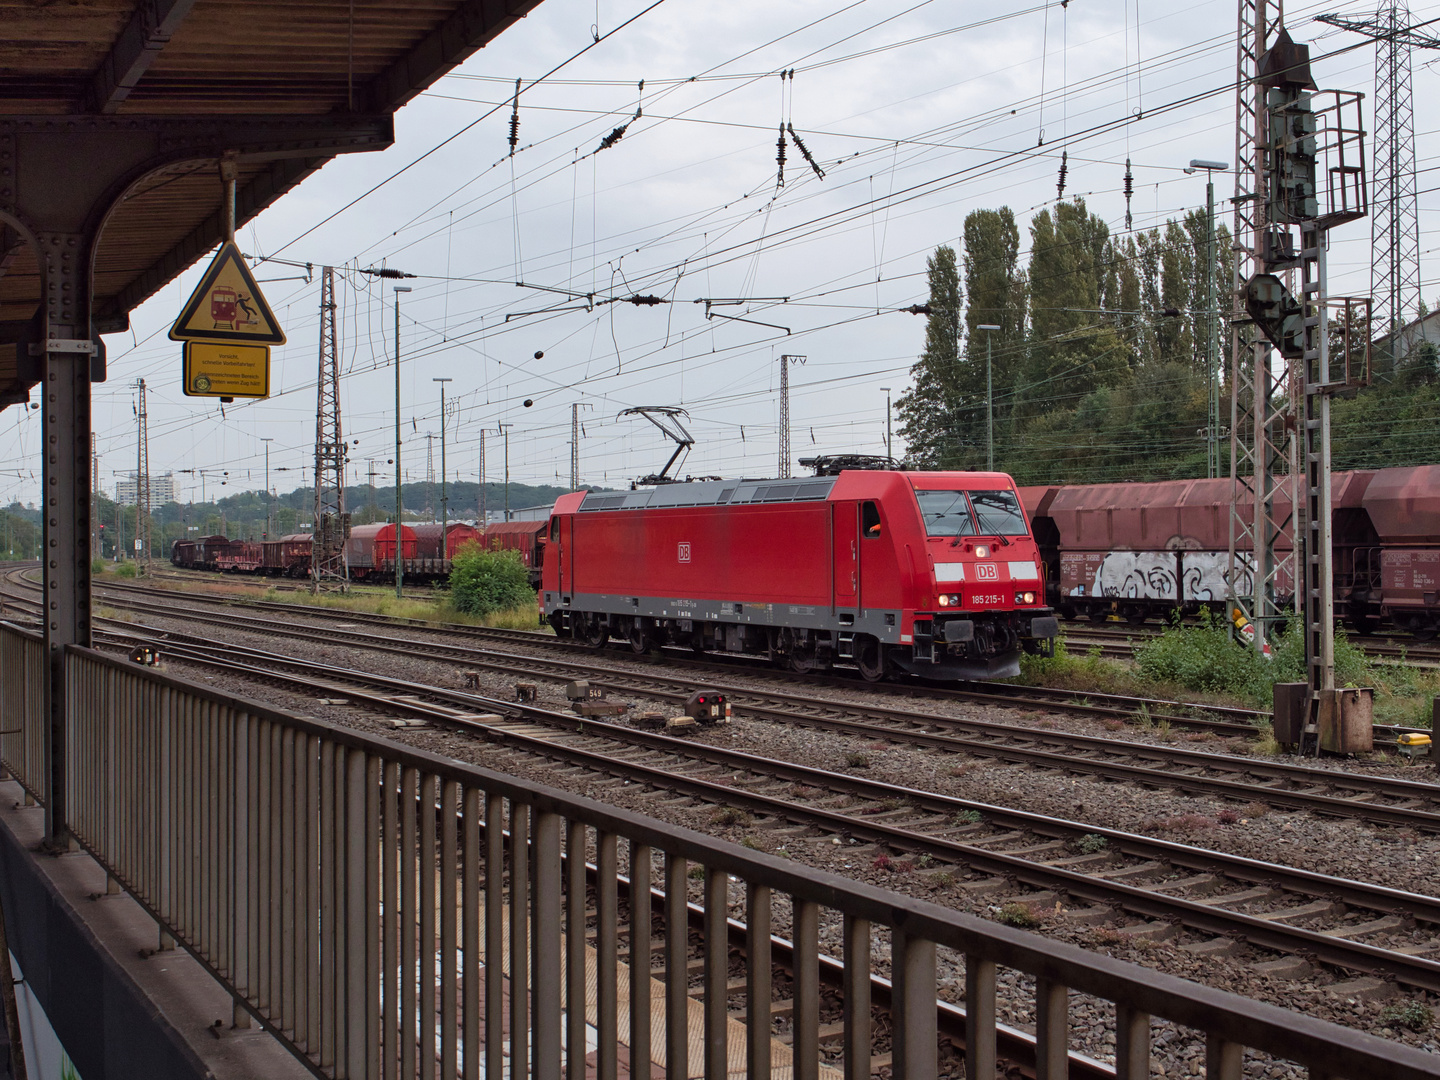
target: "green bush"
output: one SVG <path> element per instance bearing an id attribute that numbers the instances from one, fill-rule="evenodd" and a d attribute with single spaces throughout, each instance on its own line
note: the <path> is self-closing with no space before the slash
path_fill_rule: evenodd
<path id="1" fill-rule="evenodd" d="M 1202 610 L 1199 626 L 1172 625 L 1161 635 L 1136 648 L 1136 660 L 1141 673 L 1148 678 L 1203 692 L 1226 692 L 1247 697 L 1264 707 L 1272 703 L 1275 682 L 1306 682 L 1303 635 L 1299 619 L 1292 619 L 1284 632 L 1271 640 L 1271 655 L 1267 660 L 1232 635 L 1222 618 Z M 1374 673 L 1367 658 L 1353 645 L 1339 627 L 1335 637 L 1335 679 L 1337 687 L 1374 685 Z"/>
<path id="2" fill-rule="evenodd" d="M 535 596 L 529 585 L 528 572 L 517 551 L 486 551 L 477 544 L 471 543 L 464 546 L 457 552 L 449 582 L 452 603 L 456 610 L 469 615 L 482 616 L 527 605 L 534 606 Z"/>
<path id="3" fill-rule="evenodd" d="M 127 561 L 115 564 L 113 571 L 116 577 L 128 579 L 132 579 L 136 577 L 137 573 L 136 563 Z"/>

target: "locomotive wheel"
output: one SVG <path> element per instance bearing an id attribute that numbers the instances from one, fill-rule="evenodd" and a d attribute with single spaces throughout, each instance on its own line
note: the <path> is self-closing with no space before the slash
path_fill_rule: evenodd
<path id="1" fill-rule="evenodd" d="M 627 638 L 633 653 L 637 655 L 644 655 L 650 650 L 651 644 L 639 619 L 637 618 L 631 622 Z"/>
<path id="2" fill-rule="evenodd" d="M 855 662 L 863 678 L 869 682 L 878 682 L 888 674 L 888 667 L 884 648 L 873 635 L 860 635 L 855 639 L 854 650 Z"/>
<path id="3" fill-rule="evenodd" d="M 608 628 L 597 617 L 586 621 L 583 630 L 583 641 L 589 647 L 596 650 L 602 649 L 607 645 L 609 638 Z"/>

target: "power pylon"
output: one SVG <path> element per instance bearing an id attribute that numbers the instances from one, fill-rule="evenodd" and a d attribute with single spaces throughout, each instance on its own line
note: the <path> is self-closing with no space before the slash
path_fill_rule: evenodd
<path id="1" fill-rule="evenodd" d="M 137 422 L 137 458 L 136 491 L 137 521 L 135 542 L 139 572 L 145 573 L 150 567 L 151 538 L 146 385 L 142 377 L 135 383 L 138 393 L 136 412 Z"/>
<path id="2" fill-rule="evenodd" d="M 782 478 L 789 478 L 791 473 L 789 386 L 788 369 L 791 363 L 806 363 L 807 356 L 786 354 L 780 356 L 780 372 L 781 376 L 780 395 L 778 466 L 777 477 Z"/>
<path id="3" fill-rule="evenodd" d="M 1333 15 L 1317 15 L 1317 21 L 1368 36 L 1376 41 L 1372 167 L 1372 283 L 1373 309 L 1379 325 L 1371 329 L 1371 337 L 1389 336 L 1388 365 L 1391 369 L 1400 359 L 1397 335 L 1401 328 L 1419 315 L 1421 299 L 1420 260 L 1411 52 L 1412 48 L 1440 49 L 1440 38 L 1413 28 L 1407 4 L 1391 0 L 1369 18 L 1357 19 Z"/>
<path id="4" fill-rule="evenodd" d="M 318 591 L 323 582 L 338 585 L 343 592 L 349 582 L 344 547 L 349 533 L 349 517 L 345 509 L 344 473 L 347 460 L 340 406 L 334 267 L 327 266 L 322 268 L 321 283 L 319 353 L 314 480 L 314 521 L 312 539 L 312 591 Z"/>

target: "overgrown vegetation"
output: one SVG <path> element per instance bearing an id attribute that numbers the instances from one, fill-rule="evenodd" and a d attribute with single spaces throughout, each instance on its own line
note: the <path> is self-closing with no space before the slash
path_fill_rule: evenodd
<path id="1" fill-rule="evenodd" d="M 1305 682 L 1304 644 L 1297 621 L 1272 641 L 1272 654 L 1268 661 L 1233 639 L 1222 619 L 1204 612 L 1197 623 L 1171 625 L 1158 637 L 1136 646 L 1134 663 L 1103 659 L 1097 646 L 1082 655 L 1072 655 L 1061 638 L 1052 657 L 1022 656 L 1019 684 L 1147 697 L 1245 705 L 1267 709 L 1272 706 L 1275 682 Z M 1440 693 L 1440 672 L 1406 664 L 1370 661 L 1343 631 L 1336 630 L 1336 686 L 1361 686 L 1374 688 L 1374 718 L 1378 724 L 1430 727 L 1432 702 Z M 1274 752 L 1277 748 L 1268 724 L 1260 726 L 1256 752 Z M 1139 706 L 1131 723 L 1144 730 L 1158 729 L 1146 705 Z"/>
<path id="2" fill-rule="evenodd" d="M 1198 625 L 1172 625 L 1157 637 L 1137 646 L 1136 659 L 1140 673 L 1155 681 L 1175 684 L 1190 690 L 1231 693 L 1268 707 L 1272 702 L 1275 682 L 1306 682 L 1303 634 L 1298 620 L 1292 620 L 1285 632 L 1272 640 L 1272 656 L 1267 660 L 1252 649 L 1238 646 L 1226 625 L 1209 611 L 1203 611 Z M 1337 632 L 1335 640 L 1335 678 L 1337 686 L 1372 686 L 1378 673 L 1343 632 Z"/>
<path id="3" fill-rule="evenodd" d="M 1113 236 L 1106 222 L 1077 198 L 1059 202 L 1032 215 L 1025 238 L 1010 207 L 978 209 L 966 216 L 962 246 L 941 245 L 928 260 L 928 313 L 923 349 L 911 371 L 912 385 L 896 402 L 909 465 L 920 468 L 982 468 L 987 460 L 987 417 L 993 413 L 995 466 L 1025 484 L 1160 480 L 1204 476 L 1207 446 L 1194 435 L 1207 424 L 1208 388 L 1207 332 L 1221 356 L 1220 327 L 1204 318 L 1206 279 L 1211 277 L 1220 297 L 1229 294 L 1233 257 L 1227 227 L 1217 220 L 1213 264 L 1209 259 L 1206 215 L 1197 209 L 1154 229 Z M 1421 342 L 1405 356 L 1391 356 L 1381 341 L 1373 359 L 1374 382 L 1351 399 L 1336 399 L 1332 415 L 1334 465 L 1342 470 L 1435 462 L 1434 432 L 1440 425 L 1440 350 Z M 1332 320 L 1331 363 L 1344 357 L 1344 319 Z M 1359 326 L 1354 340 L 1372 336 L 1369 327 Z"/>
<path id="4" fill-rule="evenodd" d="M 1041 925 L 1042 920 L 1030 905 L 1020 902 L 1009 902 L 1001 906 L 997 914 L 998 921 L 1010 926 L 1022 929 L 1032 929 Z"/>
<path id="5" fill-rule="evenodd" d="M 517 552 L 486 550 L 471 542 L 463 546 L 456 555 L 449 581 L 452 604 L 456 610 L 466 614 L 484 616 L 497 612 L 513 610 L 528 603 L 534 611 L 534 594 L 528 583 L 528 571 Z"/>
<path id="6" fill-rule="evenodd" d="M 1406 1002 L 1390 1005 L 1382 1012 L 1381 1019 L 1383 1023 L 1407 1028 L 1417 1032 L 1426 1032 L 1434 1025 L 1434 1011 L 1419 1000 L 1411 1000 Z"/>

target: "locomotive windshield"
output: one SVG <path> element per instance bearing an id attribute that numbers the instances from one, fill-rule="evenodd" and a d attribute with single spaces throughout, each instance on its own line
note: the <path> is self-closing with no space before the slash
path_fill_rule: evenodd
<path id="1" fill-rule="evenodd" d="M 915 493 L 929 536 L 1026 536 L 1029 532 L 1015 492 L 1007 490 L 963 491 L 917 490 Z"/>

